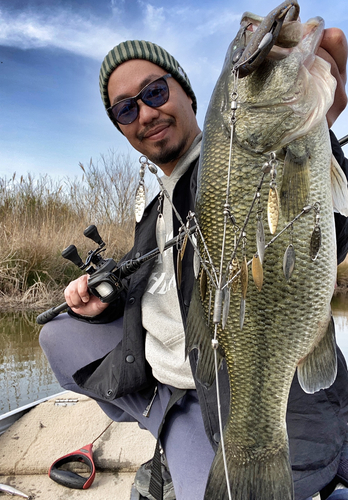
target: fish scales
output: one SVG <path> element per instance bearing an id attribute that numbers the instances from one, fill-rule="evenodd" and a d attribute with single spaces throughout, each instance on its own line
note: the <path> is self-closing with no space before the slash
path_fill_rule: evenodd
<path id="1" fill-rule="evenodd" d="M 263 266 L 264 281 L 261 291 L 256 288 L 249 273 L 245 318 L 241 331 L 239 315 L 241 292 L 232 292 L 228 318 L 224 329 L 218 324 L 217 333 L 220 349 L 219 354 L 225 357 L 230 380 L 231 396 L 229 415 L 224 431 L 224 437 L 232 500 L 289 500 L 294 498 L 285 418 L 290 387 L 297 367 L 327 334 L 330 321 L 330 302 L 334 287 L 336 272 L 335 232 L 330 184 L 331 149 L 325 115 L 332 100 L 334 82 L 329 90 L 320 120 L 307 130 L 303 125 L 322 96 L 309 87 L 311 80 L 304 67 L 305 50 L 314 51 L 324 25 L 320 19 L 307 29 L 310 40 L 305 39 L 303 47 L 280 60 L 266 60 L 252 73 L 238 82 L 238 106 L 232 150 L 229 203 L 237 225 L 242 228 L 260 180 L 262 166 L 270 159 L 269 152 L 289 147 L 296 157 L 309 156 L 309 190 L 306 194 L 309 206 L 320 202 L 320 219 L 322 242 L 318 258 L 312 262 L 309 252 L 311 236 L 315 223 L 315 212 L 311 210 L 294 223 L 292 236 L 296 257 L 295 269 L 289 280 L 285 279 L 282 267 L 283 257 L 290 240 L 289 231 L 285 233 L 266 249 Z M 223 241 L 227 178 L 230 150 L 230 96 L 234 88 L 231 76 L 231 47 L 219 80 L 214 91 L 205 121 L 197 191 L 196 212 L 199 224 L 215 268 L 219 271 Z M 197 374 L 203 383 L 211 384 L 213 375 L 213 358 L 210 340 L 214 336 L 213 311 L 209 309 L 209 300 L 201 297 L 195 283 L 188 320 L 187 349 L 197 347 L 200 352 Z M 211 468 L 205 500 L 228 499 L 221 445 Z M 250 260 L 256 251 L 256 208 L 246 227 L 246 255 Z M 232 224 L 228 219 L 223 270 L 227 268 L 233 252 L 235 232 Z M 272 238 L 266 222 L 269 181 L 268 176 L 260 197 L 267 242 Z M 279 191 L 284 171 L 284 159 L 279 155 L 276 180 Z M 290 221 L 280 210 L 278 228 L 283 229 Z M 334 376 L 331 372 L 328 379 L 316 384 L 330 386 Z M 241 244 L 236 252 L 240 263 L 243 259 Z M 330 79 L 328 67 L 325 76 Z M 199 249 L 203 253 L 202 241 Z"/>

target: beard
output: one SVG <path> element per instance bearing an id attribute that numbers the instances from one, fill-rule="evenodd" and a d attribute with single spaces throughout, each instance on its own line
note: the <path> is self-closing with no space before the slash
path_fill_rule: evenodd
<path id="1" fill-rule="evenodd" d="M 185 136 L 181 139 L 175 144 L 170 144 L 168 139 L 159 140 L 155 145 L 154 151 L 150 152 L 152 153 L 148 155 L 149 160 L 159 166 L 168 164 L 178 160 L 186 151 L 187 147 L 188 137 Z M 159 120 L 156 122 L 150 124 L 146 127 L 138 134 L 137 139 L 141 142 L 148 131 L 152 129 L 156 126 L 161 123 L 165 123 L 169 125 L 174 125 L 176 121 L 172 118 L 164 120 Z"/>
<path id="2" fill-rule="evenodd" d="M 174 145 L 168 145 L 168 141 L 165 139 L 156 143 L 156 147 L 157 151 L 153 152 L 149 158 L 152 162 L 158 165 L 165 165 L 173 162 L 178 160 L 186 151 L 187 147 L 187 138 L 183 138 L 180 142 Z"/>

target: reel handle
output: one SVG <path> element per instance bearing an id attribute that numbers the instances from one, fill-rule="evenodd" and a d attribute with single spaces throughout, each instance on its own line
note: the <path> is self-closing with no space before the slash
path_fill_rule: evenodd
<path id="1" fill-rule="evenodd" d="M 96 226 L 94 225 L 90 225 L 85 229 L 83 233 L 84 235 L 85 236 L 91 239 L 96 243 L 99 245 L 103 245 L 104 246 L 105 244 L 100 236 Z"/>
<path id="2" fill-rule="evenodd" d="M 84 268 L 84 264 L 82 260 L 77 251 L 77 249 L 75 245 L 69 245 L 67 248 L 62 251 L 61 255 L 66 259 L 70 261 L 80 268 L 82 269 Z"/>

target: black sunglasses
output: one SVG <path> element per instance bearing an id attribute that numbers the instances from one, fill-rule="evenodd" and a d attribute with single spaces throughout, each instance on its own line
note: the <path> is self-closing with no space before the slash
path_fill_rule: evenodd
<path id="1" fill-rule="evenodd" d="M 136 96 L 123 99 L 111 106 L 107 110 L 112 119 L 123 125 L 130 124 L 135 121 L 139 113 L 138 99 L 140 99 L 148 106 L 156 108 L 161 106 L 167 102 L 169 98 L 169 90 L 167 82 L 166 83 L 167 78 L 171 77 L 171 74 L 167 74 L 146 85 Z"/>

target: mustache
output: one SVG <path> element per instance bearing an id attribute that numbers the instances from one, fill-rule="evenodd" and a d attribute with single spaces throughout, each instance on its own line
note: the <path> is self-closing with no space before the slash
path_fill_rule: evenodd
<path id="1" fill-rule="evenodd" d="M 166 119 L 163 119 L 157 120 L 154 122 L 152 122 L 143 128 L 137 135 L 138 140 L 141 141 L 144 139 L 145 135 L 154 130 L 159 126 L 163 124 L 167 125 L 171 125 L 175 122 L 174 118 L 170 118 Z"/>

